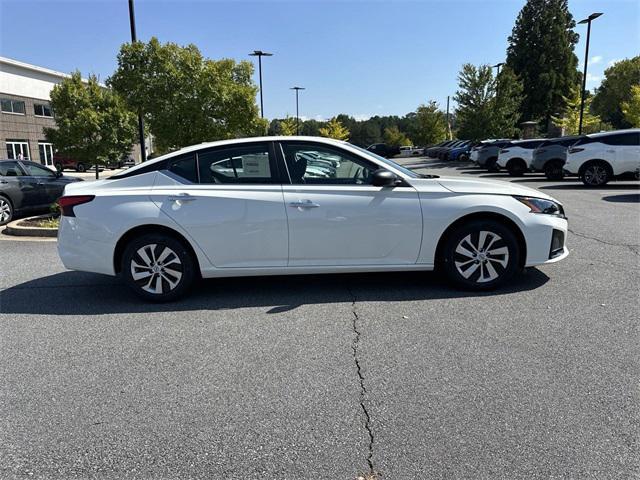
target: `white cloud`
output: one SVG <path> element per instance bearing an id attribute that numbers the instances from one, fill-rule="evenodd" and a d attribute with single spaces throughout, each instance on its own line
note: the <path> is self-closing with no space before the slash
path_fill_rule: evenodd
<path id="1" fill-rule="evenodd" d="M 352 116 L 358 121 L 362 121 L 367 120 L 373 116 L 370 114 L 357 114 Z"/>
<path id="2" fill-rule="evenodd" d="M 602 76 L 598 75 L 594 75 L 590 73 L 587 73 L 587 83 L 596 84 L 601 82 L 602 80 Z"/>
<path id="3" fill-rule="evenodd" d="M 601 63 L 603 59 L 603 56 L 599 55 L 591 57 L 591 58 L 588 63 L 589 65 L 593 65 Z"/>
<path id="4" fill-rule="evenodd" d="M 608 67 L 614 66 L 613 65 L 621 60 L 622 59 L 614 59 L 610 60 L 607 64 Z"/>

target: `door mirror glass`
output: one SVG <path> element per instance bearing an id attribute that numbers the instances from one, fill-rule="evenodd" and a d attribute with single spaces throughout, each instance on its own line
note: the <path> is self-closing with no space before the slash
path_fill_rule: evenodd
<path id="1" fill-rule="evenodd" d="M 383 169 L 379 169 L 373 172 L 372 179 L 372 185 L 382 187 L 394 186 L 398 184 L 399 180 L 397 176 L 393 173 L 387 170 Z"/>

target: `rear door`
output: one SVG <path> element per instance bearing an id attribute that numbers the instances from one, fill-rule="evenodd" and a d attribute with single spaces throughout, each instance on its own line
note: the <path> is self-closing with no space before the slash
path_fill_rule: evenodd
<path id="1" fill-rule="evenodd" d="M 0 193 L 9 198 L 13 205 L 14 209 L 19 210 L 37 205 L 37 190 L 32 182 L 30 182 L 24 171 L 17 161 L 2 161 L 0 164 Z"/>
<path id="2" fill-rule="evenodd" d="M 422 213 L 417 191 L 408 185 L 392 187 L 378 187 L 371 185 L 370 179 L 373 172 L 379 168 L 375 163 L 344 149 L 320 143 L 305 141 L 281 141 L 279 153 L 292 184 L 284 184 L 283 189 L 289 230 L 289 266 L 300 266 L 407 265 L 416 263 L 419 252 L 422 234 Z"/>
<path id="3" fill-rule="evenodd" d="M 629 132 L 612 135 L 605 140 L 607 144 L 606 147 L 608 153 L 612 156 L 614 172 L 616 175 L 628 172 L 635 172 L 640 166 L 640 131 L 635 132 Z"/>
<path id="4" fill-rule="evenodd" d="M 160 171 L 150 197 L 165 213 L 185 229 L 206 254 L 212 263 L 219 268 L 255 267 L 286 267 L 288 246 L 287 223 L 283 200 L 282 187 L 273 152 L 273 145 L 269 142 L 255 142 L 205 149 L 170 159 L 166 170 Z"/>

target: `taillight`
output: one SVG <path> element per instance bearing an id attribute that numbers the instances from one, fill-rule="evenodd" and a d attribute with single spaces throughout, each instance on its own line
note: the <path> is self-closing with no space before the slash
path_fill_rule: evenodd
<path id="1" fill-rule="evenodd" d="M 576 153 L 580 152 L 584 150 L 584 148 L 574 147 L 573 147 L 569 149 L 569 153 Z"/>
<path id="2" fill-rule="evenodd" d="M 75 214 L 73 210 L 73 207 L 92 201 L 95 197 L 95 195 L 79 195 L 75 196 L 64 196 L 58 199 L 58 203 L 60 207 L 63 216 L 71 217 L 75 217 Z"/>

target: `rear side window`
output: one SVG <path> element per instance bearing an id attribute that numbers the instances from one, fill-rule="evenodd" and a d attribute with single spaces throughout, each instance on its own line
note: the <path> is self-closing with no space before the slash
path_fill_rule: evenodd
<path id="1" fill-rule="evenodd" d="M 198 183 L 198 178 L 195 155 L 191 153 L 189 154 L 183 155 L 169 159 L 168 170 L 173 173 L 193 183 Z"/>
<path id="2" fill-rule="evenodd" d="M 206 151 L 198 153 L 199 178 L 201 184 L 268 184 L 278 182 L 274 173 L 273 162 L 269 153 L 269 146 L 265 143 L 241 145 Z"/>
<path id="3" fill-rule="evenodd" d="M 24 176 L 24 174 L 17 162 L 5 161 L 7 162 L 0 162 L 0 176 Z"/>

